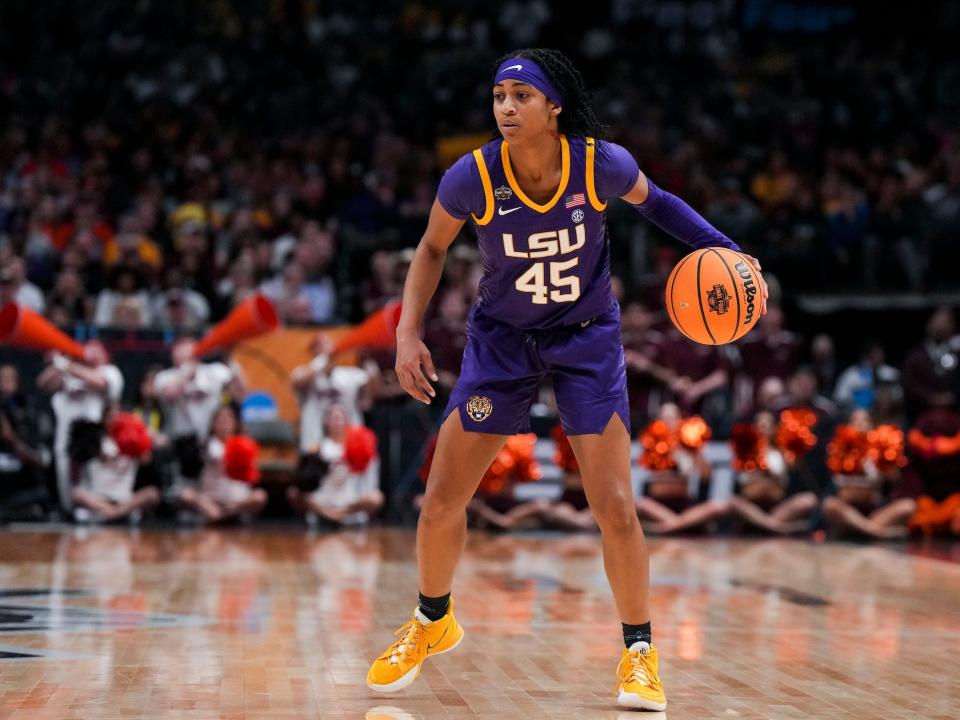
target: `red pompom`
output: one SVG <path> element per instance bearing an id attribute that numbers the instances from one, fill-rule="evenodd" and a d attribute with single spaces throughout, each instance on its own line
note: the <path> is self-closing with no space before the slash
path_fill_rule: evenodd
<path id="1" fill-rule="evenodd" d="M 827 465 L 831 472 L 840 475 L 863 475 L 865 471 L 864 462 L 868 455 L 869 447 L 867 433 L 856 429 L 849 425 L 839 425 L 827 449 Z"/>
<path id="2" fill-rule="evenodd" d="M 260 478 L 259 468 L 257 462 L 260 448 L 256 441 L 247 436 L 235 435 L 227 439 L 225 445 L 223 465 L 226 474 L 231 478 L 251 484 L 258 482 Z"/>
<path id="3" fill-rule="evenodd" d="M 137 459 L 144 457 L 152 450 L 152 440 L 147 427 L 139 417 L 130 413 L 118 413 L 111 419 L 108 430 L 109 434 L 116 444 L 122 454 Z"/>
<path id="4" fill-rule="evenodd" d="M 712 435 L 711 429 L 701 417 L 697 416 L 692 416 L 682 421 L 678 431 L 680 443 L 685 447 L 692 450 L 699 449 Z"/>
<path id="5" fill-rule="evenodd" d="M 640 440 L 643 450 L 639 460 L 639 464 L 653 471 L 668 470 L 675 468 L 677 464 L 673 454 L 679 440 L 678 435 L 672 431 L 663 420 L 655 420 L 649 424 L 642 434 Z"/>
<path id="6" fill-rule="evenodd" d="M 365 471 L 371 462 L 377 455 L 377 438 L 373 431 L 364 426 L 348 426 L 345 432 L 344 445 L 344 460 L 353 473 L 360 473 Z"/>
<path id="7" fill-rule="evenodd" d="M 790 408 L 782 411 L 776 437 L 776 443 L 783 453 L 788 462 L 793 463 L 808 452 L 816 445 L 817 437 L 812 431 L 817 422 L 817 416 L 812 410 L 804 408 Z"/>
<path id="8" fill-rule="evenodd" d="M 905 444 L 904 433 L 899 427 L 892 425 L 880 425 L 867 433 L 869 446 L 868 455 L 876 465 L 880 472 L 886 472 L 904 467 L 908 463 L 905 454 Z"/>
<path id="9" fill-rule="evenodd" d="M 748 423 L 736 423 L 731 430 L 730 442 L 733 453 L 732 467 L 735 471 L 750 472 L 768 469 L 767 456 L 768 443 L 767 439 L 758 429 L 755 425 Z"/>
<path id="10" fill-rule="evenodd" d="M 501 493 L 510 485 L 520 482 L 529 482 L 538 480 L 543 476 L 538 462 L 534 456 L 534 448 L 537 438 L 534 433 L 510 436 L 480 481 L 478 493 L 493 495 Z"/>
<path id="11" fill-rule="evenodd" d="M 566 472 L 579 472 L 579 465 L 569 440 L 563 430 L 562 426 L 559 422 L 551 431 L 551 436 L 555 443 L 554 462 L 557 466 Z"/>

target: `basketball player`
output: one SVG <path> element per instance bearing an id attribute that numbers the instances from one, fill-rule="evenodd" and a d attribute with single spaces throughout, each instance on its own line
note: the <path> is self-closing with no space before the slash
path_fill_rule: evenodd
<path id="1" fill-rule="evenodd" d="M 100 423 L 107 403 L 120 401 L 124 381 L 120 370 L 109 362 L 109 356 L 103 344 L 97 340 L 93 340 L 84 345 L 84 359 L 80 361 L 70 359 L 59 353 L 54 353 L 49 364 L 36 379 L 40 390 L 52 394 L 51 403 L 56 419 L 54 443 L 54 453 L 58 494 L 61 507 L 64 511 L 71 512 L 73 505 L 73 494 L 74 466 L 68 451 L 72 425 L 77 422 Z"/>
<path id="2" fill-rule="evenodd" d="M 664 230 L 695 248 L 713 246 L 740 249 L 679 199 L 650 183 L 625 148 L 598 140 L 601 131 L 579 73 L 561 52 L 532 48 L 510 54 L 497 63 L 492 84 L 493 113 L 500 136 L 459 160 L 444 174 L 426 229 L 406 278 L 402 314 L 397 331 L 396 373 L 405 391 L 428 405 L 436 393 L 430 382 L 438 379 L 430 353 L 418 336 L 424 310 L 437 287 L 447 250 L 468 218 L 474 219 L 484 272 L 475 306 L 471 309 L 461 375 L 447 404 L 419 521 L 417 539 L 420 599 L 411 621 L 397 632 L 401 637 L 373 662 L 367 677 L 368 687 L 381 692 L 400 690 L 414 681 L 425 657 L 453 650 L 463 637 L 450 597 L 454 571 L 466 539 L 465 509 L 484 472 L 510 434 L 528 431 L 530 405 L 544 375 L 552 374 L 561 421 L 578 461 L 586 494 L 601 532 L 605 567 L 622 623 L 625 643 L 617 673 L 620 706 L 661 710 L 667 707 L 650 627 L 648 553 L 632 500 L 629 419 L 619 307 L 612 293 L 604 210 L 609 200 L 620 197 Z"/>

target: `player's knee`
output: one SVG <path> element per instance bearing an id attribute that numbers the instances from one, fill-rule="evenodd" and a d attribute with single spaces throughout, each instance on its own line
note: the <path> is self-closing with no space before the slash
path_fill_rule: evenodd
<path id="1" fill-rule="evenodd" d="M 639 526 L 633 497 L 624 492 L 612 492 L 604 494 L 591 505 L 594 515 L 602 531 L 616 534 L 634 532 Z"/>
<path id="2" fill-rule="evenodd" d="M 440 525 L 452 522 L 459 522 L 465 511 L 467 503 L 457 497 L 440 493 L 432 493 L 428 491 L 424 498 L 420 516 L 421 522 Z"/>
<path id="3" fill-rule="evenodd" d="M 799 494 L 796 498 L 795 502 L 800 509 L 805 512 L 809 512 L 815 509 L 818 503 L 818 499 L 816 494 L 812 492 L 805 492 Z"/>

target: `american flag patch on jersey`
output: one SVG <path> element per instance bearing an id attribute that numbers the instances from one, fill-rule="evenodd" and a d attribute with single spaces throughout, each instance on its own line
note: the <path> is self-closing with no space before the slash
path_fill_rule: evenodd
<path id="1" fill-rule="evenodd" d="M 579 206 L 585 204 L 585 197 L 584 193 L 576 193 L 565 197 L 565 208 L 569 209 L 570 208 Z"/>

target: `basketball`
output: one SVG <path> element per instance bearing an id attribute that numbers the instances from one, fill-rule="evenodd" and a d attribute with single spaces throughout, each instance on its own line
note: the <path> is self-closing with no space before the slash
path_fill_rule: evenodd
<path id="1" fill-rule="evenodd" d="M 759 319 L 762 306 L 761 287 L 752 264 L 742 254 L 723 248 L 704 248 L 689 254 L 679 261 L 670 274 L 665 287 L 665 304 L 671 321 L 683 335 L 698 343 L 712 345 L 722 345 L 738 340 L 753 328 Z"/>

